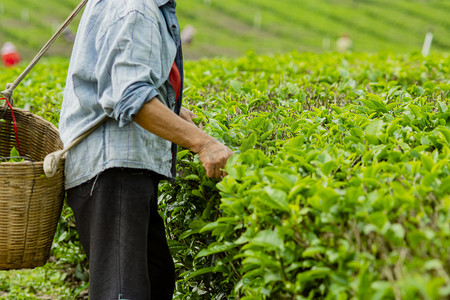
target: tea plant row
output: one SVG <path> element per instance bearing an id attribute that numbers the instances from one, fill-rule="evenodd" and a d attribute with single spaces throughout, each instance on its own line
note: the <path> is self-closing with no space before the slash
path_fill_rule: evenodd
<path id="1" fill-rule="evenodd" d="M 345 33 L 349 34 L 353 41 L 355 51 L 374 51 L 387 50 L 407 52 L 420 49 L 427 31 L 434 31 L 433 50 L 445 51 L 450 46 L 449 35 L 450 25 L 447 14 L 449 7 L 446 0 L 422 1 L 409 1 L 405 0 L 389 1 L 384 0 L 370 1 L 343 0 L 338 2 L 321 0 L 290 1 L 256 0 L 243 1 L 229 0 L 224 1 L 210 0 L 186 0 L 178 2 L 177 10 L 181 26 L 194 25 L 196 29 L 194 42 L 186 47 L 185 52 L 190 58 L 209 57 L 224 55 L 241 56 L 249 49 L 256 49 L 260 54 L 284 51 L 312 51 L 335 50 L 334 43 L 338 37 Z M 58 1 L 54 0 L 35 1 L 29 0 L 20 1 L 0 0 L 0 44 L 8 40 L 15 43 L 24 57 L 31 59 L 40 49 L 79 2 L 75 0 Z M 60 39 L 50 50 L 51 53 L 69 57 L 72 43 Z M 76 18 L 71 27 L 74 31 L 80 18 Z"/>
<path id="2" fill-rule="evenodd" d="M 450 44 L 446 33 L 449 29 L 446 12 L 441 6 L 446 5 L 444 1 L 423 2 L 397 1 L 341 1 L 337 3 L 326 1 L 302 1 L 298 3 L 279 1 L 275 4 L 270 0 L 257 1 L 253 0 L 245 2 L 233 0 L 221 1 L 198 1 L 192 0 L 185 3 L 186 7 L 180 6 L 180 14 L 182 22 L 201 24 L 206 23 L 218 35 L 232 29 L 256 27 L 260 29 L 256 34 L 257 39 L 250 38 L 249 42 L 255 44 L 255 48 L 260 51 L 266 47 L 265 43 L 275 36 L 279 36 L 279 43 L 271 47 L 278 47 L 282 49 L 292 49 L 290 43 L 296 43 L 295 50 L 310 50 L 334 49 L 334 43 L 338 37 L 345 33 L 351 36 L 356 51 L 377 51 L 386 49 L 400 51 L 408 51 L 421 48 L 426 32 L 430 30 L 434 32 L 434 49 L 446 50 Z M 206 15 L 217 15 L 215 19 L 203 18 L 196 20 L 188 12 L 187 7 L 193 7 L 199 11 L 207 11 Z M 231 28 L 220 21 L 224 15 L 237 20 Z M 244 34 L 238 32 L 234 35 L 243 38 Z M 199 32 L 200 37 L 206 33 Z"/>

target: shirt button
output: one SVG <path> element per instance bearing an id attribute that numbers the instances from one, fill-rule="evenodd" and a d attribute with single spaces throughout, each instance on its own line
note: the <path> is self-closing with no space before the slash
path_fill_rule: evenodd
<path id="1" fill-rule="evenodd" d="M 174 30 L 178 29 L 176 28 L 178 27 L 174 24 L 170 27 Z"/>

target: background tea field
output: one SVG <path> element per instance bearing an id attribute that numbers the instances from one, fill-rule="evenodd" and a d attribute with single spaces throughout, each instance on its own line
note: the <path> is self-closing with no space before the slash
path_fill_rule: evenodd
<path id="1" fill-rule="evenodd" d="M 374 52 L 385 50 L 403 53 L 420 50 L 427 32 L 434 32 L 432 48 L 435 51 L 448 51 L 450 47 L 450 4 L 445 0 L 292 0 L 249 0 L 245 1 L 233 0 L 179 0 L 177 8 L 181 29 L 189 25 L 194 26 L 196 32 L 192 44 L 185 46 L 185 58 L 192 59 L 219 56 L 241 57 L 249 50 L 253 50 L 258 54 L 264 54 L 297 51 L 322 52 L 336 49 L 336 40 L 344 34 L 348 34 L 353 42 L 352 50 L 358 52 Z M 20 52 L 26 59 L 32 58 L 80 1 L 76 0 L 44 0 L 40 1 L 28 0 L 17 1 L 9 0 L 0 0 L 0 45 L 7 41 L 11 41 L 17 45 Z M 61 37 L 49 51 L 50 55 L 69 56 L 72 46 L 71 42 Z M 72 34 L 76 31 L 77 19 L 70 27 Z"/>
<path id="2" fill-rule="evenodd" d="M 230 146 L 236 153 L 227 167 L 229 175 L 219 182 L 207 178 L 196 157 L 186 150 L 179 152 L 179 176 L 175 184 L 163 183 L 160 188 L 161 213 L 166 221 L 169 244 L 176 263 L 178 276 L 176 299 L 444 299 L 450 296 L 450 238 L 449 216 L 450 208 L 450 113 L 448 109 L 450 90 L 450 58 L 448 54 L 434 54 L 425 58 L 418 53 L 404 54 L 318 54 L 294 52 L 282 55 L 264 56 L 250 52 L 245 56 L 233 59 L 217 58 L 186 63 L 185 104 L 199 116 L 205 131 Z M 80 247 L 70 210 L 65 208 L 54 243 L 51 262 L 44 267 L 29 271 L 0 272 L 0 297 L 7 299 L 69 299 L 86 297 L 88 273 L 86 259 Z M 57 124 L 67 65 L 67 59 L 50 59 L 42 61 L 16 91 L 16 103 Z M 4 86 L 18 75 L 21 69 L 0 69 L 0 85 Z"/>

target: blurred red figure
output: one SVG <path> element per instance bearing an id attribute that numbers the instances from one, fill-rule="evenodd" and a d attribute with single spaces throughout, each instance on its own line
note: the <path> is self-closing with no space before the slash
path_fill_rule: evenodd
<path id="1" fill-rule="evenodd" d="M 3 46 L 1 50 L 2 61 L 5 67 L 13 67 L 18 64 L 21 60 L 20 54 L 18 52 L 15 46 L 10 42 L 6 42 Z"/>

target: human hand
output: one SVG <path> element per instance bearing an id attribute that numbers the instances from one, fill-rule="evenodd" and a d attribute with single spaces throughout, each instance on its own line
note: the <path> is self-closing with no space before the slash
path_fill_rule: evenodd
<path id="1" fill-rule="evenodd" d="M 213 177 L 218 179 L 223 178 L 227 173 L 223 170 L 230 156 L 233 155 L 233 151 L 229 148 L 218 141 L 211 138 L 211 140 L 204 145 L 198 153 L 201 162 L 206 171 L 206 175 L 209 177 Z"/>
<path id="2" fill-rule="evenodd" d="M 191 111 L 183 107 L 181 107 L 180 113 L 180 117 L 186 121 L 197 126 L 193 121 L 194 118 L 198 118 L 198 116 Z M 201 124 L 200 126 L 198 126 L 198 127 L 202 128 Z"/>

